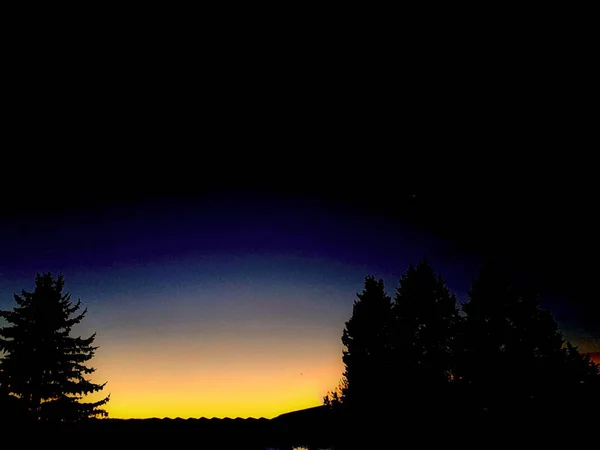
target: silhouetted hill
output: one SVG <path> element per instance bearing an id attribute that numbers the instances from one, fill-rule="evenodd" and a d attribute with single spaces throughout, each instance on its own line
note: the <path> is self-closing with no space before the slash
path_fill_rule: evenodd
<path id="1" fill-rule="evenodd" d="M 284 443 L 288 445 L 301 445 L 326 447 L 331 445 L 333 441 L 332 426 L 329 410 L 324 405 L 290 412 L 276 417 L 271 420 L 271 432 L 273 437 L 277 442 Z"/>
<path id="2" fill-rule="evenodd" d="M 323 405 L 319 406 L 303 409 L 282 414 L 271 420 L 280 421 L 306 421 L 323 420 L 327 416 L 328 412 L 327 407 Z"/>

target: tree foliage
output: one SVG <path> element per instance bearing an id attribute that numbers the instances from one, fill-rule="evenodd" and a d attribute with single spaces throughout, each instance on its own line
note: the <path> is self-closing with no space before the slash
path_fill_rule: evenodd
<path id="1" fill-rule="evenodd" d="M 457 365 L 461 382 L 473 400 L 474 407 L 491 411 L 545 409 L 552 405 L 558 405 L 572 394 L 570 386 L 578 386 L 581 381 L 595 379 L 593 365 L 570 343 L 565 341 L 557 323 L 549 311 L 541 309 L 536 292 L 526 286 L 518 285 L 508 271 L 493 262 L 482 268 L 468 293 L 470 301 L 461 305 L 466 315 L 460 338 L 462 350 Z"/>
<path id="2" fill-rule="evenodd" d="M 442 276 L 435 273 L 433 267 L 424 259 L 416 266 L 410 265 L 401 278 L 394 297 L 392 321 L 390 330 L 392 353 L 393 377 L 397 400 L 410 403 L 410 407 L 424 406 L 443 395 L 452 377 L 452 360 L 455 350 L 455 334 L 460 319 L 457 308 L 455 294 L 448 289 Z"/>
<path id="3" fill-rule="evenodd" d="M 364 407 L 381 407 L 392 399 L 413 409 L 423 403 L 423 396 L 432 399 L 441 395 L 452 377 L 452 359 L 454 351 L 456 329 L 460 320 L 455 296 L 447 287 L 443 278 L 435 272 L 428 261 L 424 260 L 416 266 L 412 265 L 403 273 L 393 301 L 385 292 L 383 280 L 377 280 L 373 277 L 366 277 L 363 293 L 357 294 L 358 299 L 353 306 L 353 313 L 343 332 L 342 342 L 346 348 L 342 354 L 345 366 L 344 378 L 339 388 L 325 396 L 324 403 L 333 407 L 342 403 Z"/>
<path id="4" fill-rule="evenodd" d="M 388 327 L 391 314 L 391 299 L 385 292 L 383 280 L 376 280 L 372 275 L 365 278 L 363 291 L 357 294 L 358 299 L 353 303 L 353 313 L 350 319 L 346 322 L 342 337 L 342 342 L 345 347 L 342 359 L 345 366 L 344 378 L 337 399 L 353 405 L 357 408 L 363 408 L 380 399 L 380 392 L 382 379 L 389 368 Z"/>
<path id="5" fill-rule="evenodd" d="M 72 327 L 84 319 L 87 309 L 80 312 L 80 299 L 74 305 L 68 292 L 63 294 L 64 278 L 61 274 L 55 277 L 50 273 L 36 275 L 34 292 L 21 291 L 21 295 L 14 294 L 16 305 L 11 311 L 0 311 L 0 317 L 4 318 L 10 326 L 0 328 L 0 350 L 5 353 L 0 363 L 0 382 L 6 403 L 10 402 L 14 408 L 25 411 L 29 419 L 51 421 L 77 421 L 88 418 L 108 415 L 101 407 L 108 402 L 110 395 L 97 402 L 87 403 L 81 401 L 86 394 L 101 391 L 106 384 L 95 384 L 87 377 L 96 370 L 85 365 L 92 358 L 97 348 L 93 345 L 96 333 L 86 338 L 70 336 Z"/>
<path id="6" fill-rule="evenodd" d="M 342 408 L 344 394 L 348 388 L 348 384 L 347 380 L 344 376 L 339 382 L 337 387 L 332 390 L 327 392 L 323 399 L 324 405 L 328 407 L 333 411 L 338 411 Z"/>
<path id="7" fill-rule="evenodd" d="M 341 385 L 323 400 L 331 409 L 354 413 L 392 407 L 397 416 L 426 410 L 427 414 L 453 410 L 479 415 L 483 412 L 508 417 L 515 413 L 558 416 L 557 411 L 568 409 L 582 411 L 600 400 L 600 367 L 564 338 L 553 315 L 541 308 L 536 291 L 517 282 L 505 268 L 495 263 L 486 264 L 474 279 L 468 293 L 469 301 L 461 304 L 462 314 L 457 307 L 455 295 L 427 261 L 423 260 L 416 266 L 410 265 L 401 278 L 392 302 L 385 292 L 383 280 L 366 277 L 363 291 L 354 303 L 352 315 L 343 332 L 345 373 Z"/>

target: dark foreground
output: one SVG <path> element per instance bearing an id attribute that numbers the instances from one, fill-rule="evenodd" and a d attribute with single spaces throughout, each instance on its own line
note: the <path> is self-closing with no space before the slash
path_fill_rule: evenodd
<path id="1" fill-rule="evenodd" d="M 1 431 L 7 442 L 20 443 L 25 449 L 28 443 L 45 444 L 40 447 L 51 446 L 53 442 L 62 442 L 71 448 L 93 447 L 134 448 L 174 448 L 260 450 L 271 448 L 288 450 L 298 445 L 312 449 L 331 448 L 336 450 L 353 449 L 368 449 L 372 450 L 440 446 L 452 448 L 473 448 L 509 446 L 546 446 L 550 448 L 595 444 L 599 443 L 598 417 L 594 411 L 565 411 L 564 415 L 541 418 L 516 413 L 499 418 L 452 415 L 421 417 L 397 417 L 393 419 L 365 420 L 358 422 L 340 421 L 334 418 L 322 406 L 282 415 L 274 419 L 135 419 L 126 420 L 114 419 L 97 420 L 75 425 L 58 424 L 54 425 L 4 423 Z"/>

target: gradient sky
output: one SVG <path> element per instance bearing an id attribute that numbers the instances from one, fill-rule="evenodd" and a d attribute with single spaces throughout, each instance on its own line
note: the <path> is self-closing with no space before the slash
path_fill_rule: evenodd
<path id="1" fill-rule="evenodd" d="M 65 274 L 66 289 L 88 309 L 86 320 L 74 330 L 83 335 L 96 331 L 99 348 L 92 364 L 97 370 L 93 381 L 109 381 L 103 393 L 112 393 L 107 408 L 111 417 L 267 417 L 320 404 L 326 391 L 335 387 L 343 372 L 340 340 L 345 321 L 350 317 L 353 303 L 366 275 L 383 278 L 391 294 L 407 265 L 426 256 L 462 301 L 481 260 L 456 251 L 452 243 L 401 221 L 339 203 L 301 196 L 223 192 L 188 198 L 161 198 L 67 211 L 59 215 L 19 215 L 1 222 L 0 309 L 13 308 L 12 293 L 33 289 L 34 273 L 49 271 Z M 597 342 L 580 333 L 587 351 L 598 351 Z M 577 327 L 565 324 L 572 334 Z"/>

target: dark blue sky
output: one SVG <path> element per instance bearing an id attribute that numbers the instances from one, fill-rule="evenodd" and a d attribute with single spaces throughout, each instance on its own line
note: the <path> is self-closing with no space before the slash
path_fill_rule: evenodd
<path id="1" fill-rule="evenodd" d="M 257 253 L 273 255 L 292 255 L 341 261 L 385 271 L 402 269 L 406 261 L 426 255 L 443 257 L 450 249 L 450 245 L 403 223 L 375 214 L 366 214 L 350 207 L 328 202 L 312 202 L 308 199 L 272 194 L 266 195 L 221 193 L 202 198 L 184 199 L 161 198 L 114 206 L 105 205 L 89 210 L 70 211 L 49 217 L 24 217 L 2 222 L 3 251 L 2 272 L 5 276 L 16 274 L 30 275 L 33 269 L 54 268 L 92 270 L 114 265 L 144 263 L 191 255 L 204 256 L 231 253 L 236 255 Z"/>
<path id="2" fill-rule="evenodd" d="M 103 283 L 105 289 L 123 289 L 133 283 L 134 276 L 174 280 L 181 278 L 180 286 L 190 277 L 208 282 L 218 277 L 218 271 L 242 271 L 248 276 L 259 276 L 274 279 L 282 267 L 293 267 L 293 262 L 276 263 L 277 258 L 311 261 L 315 265 L 300 276 L 308 278 L 318 276 L 320 266 L 352 268 L 363 275 L 372 274 L 383 277 L 391 292 L 409 262 L 415 262 L 426 256 L 462 299 L 485 256 L 504 250 L 504 257 L 512 252 L 511 263 L 539 283 L 545 305 L 552 308 L 561 320 L 578 325 L 586 313 L 580 287 L 571 285 L 573 293 L 570 299 L 556 274 L 572 275 L 572 262 L 567 258 L 562 261 L 550 258 L 551 253 L 561 256 L 575 237 L 567 239 L 554 233 L 542 249 L 537 240 L 542 233 L 534 228 L 543 219 L 506 221 L 489 215 L 490 207 L 474 201 L 467 221 L 462 217 L 466 212 L 464 203 L 444 197 L 445 203 L 436 216 L 417 209 L 411 217 L 392 213 L 401 208 L 409 208 L 431 199 L 413 198 L 409 195 L 361 197 L 354 190 L 343 196 L 329 196 L 325 194 L 235 190 L 208 190 L 189 196 L 142 196 L 120 202 L 118 197 L 104 196 L 72 198 L 62 210 L 60 197 L 55 198 L 57 209 L 53 211 L 42 198 L 30 198 L 0 222 L 2 253 L 0 261 L 0 285 L 29 285 L 34 273 L 40 271 L 63 272 L 71 277 L 75 274 Z M 510 222 L 516 222 L 530 234 L 518 236 Z M 498 224 L 501 231 L 490 232 L 490 222 Z M 105 278 L 99 274 L 120 273 L 118 278 Z M 495 209 L 501 211 L 509 205 L 506 201 Z M 483 208 L 484 213 L 477 214 L 476 207 Z M 255 260 L 250 266 L 245 265 L 249 259 Z"/>

